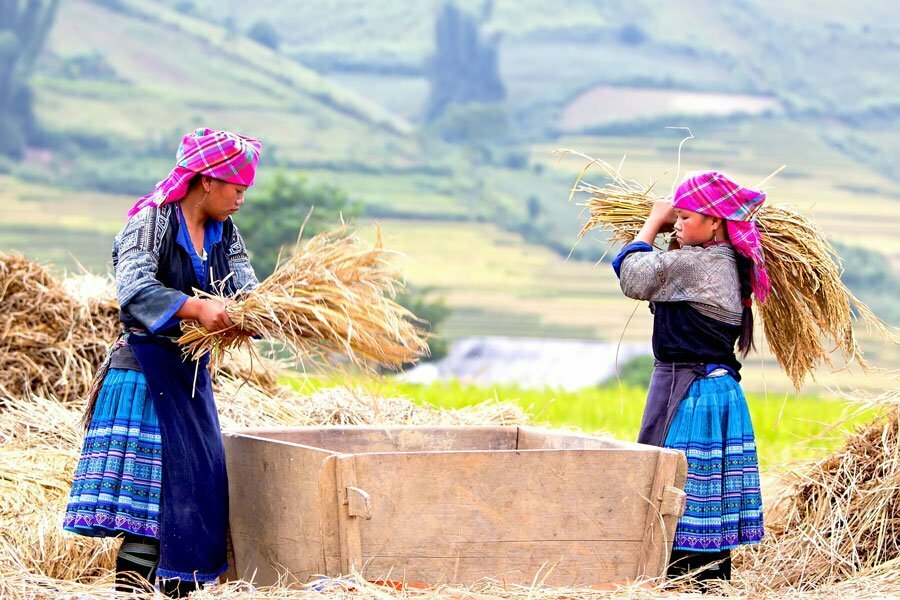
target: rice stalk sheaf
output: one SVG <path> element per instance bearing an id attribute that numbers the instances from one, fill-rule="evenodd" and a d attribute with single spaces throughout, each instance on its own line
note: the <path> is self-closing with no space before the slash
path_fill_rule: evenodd
<path id="1" fill-rule="evenodd" d="M 280 342 L 299 358 L 318 358 L 328 361 L 335 355 L 340 355 L 363 367 L 379 366 L 397 369 L 428 354 L 427 335 L 423 322 L 393 298 L 401 283 L 398 274 L 380 240 L 372 247 L 345 229 L 322 233 L 297 246 L 258 287 L 233 300 L 214 294 L 200 293 L 201 297 L 223 301 L 234 327 L 209 333 L 196 321 L 187 321 L 182 324 L 183 334 L 179 341 L 193 360 L 210 352 L 217 360 L 225 353 L 238 348 L 253 349 L 253 334 Z"/>

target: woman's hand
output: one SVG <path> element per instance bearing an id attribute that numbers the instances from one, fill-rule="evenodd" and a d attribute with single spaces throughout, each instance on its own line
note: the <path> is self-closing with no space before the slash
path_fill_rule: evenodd
<path id="1" fill-rule="evenodd" d="M 200 299 L 201 304 L 199 305 L 197 319 L 206 330 L 210 332 L 215 332 L 234 326 L 225 309 L 226 305 L 219 301 L 208 299 Z"/>
<path id="2" fill-rule="evenodd" d="M 658 227 L 657 231 L 661 233 L 673 231 L 673 227 L 677 218 L 672 201 L 661 200 L 654 202 L 647 221 L 652 220 Z"/>
<path id="3" fill-rule="evenodd" d="M 676 217 L 672 203 L 667 201 L 657 201 L 653 205 L 647 219 L 635 238 L 634 241 L 640 241 L 653 245 L 658 234 L 671 231 L 676 220 Z"/>

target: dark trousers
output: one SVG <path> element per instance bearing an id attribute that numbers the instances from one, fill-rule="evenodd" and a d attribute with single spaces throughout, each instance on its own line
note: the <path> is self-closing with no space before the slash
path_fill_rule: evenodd
<path id="1" fill-rule="evenodd" d="M 731 580 L 731 551 L 727 550 L 715 552 L 698 552 L 678 550 L 673 550 L 667 572 L 668 578 L 674 578 L 693 572 L 692 579 L 698 582 L 702 582 L 710 580 Z"/>
<path id="2" fill-rule="evenodd" d="M 159 539 L 144 537 L 131 534 L 125 534 L 116 559 L 116 591 L 127 594 L 152 592 L 156 576 L 156 571 L 159 560 Z M 167 597 L 180 598 L 187 597 L 190 592 L 197 589 L 196 583 L 174 579 L 160 581 L 160 588 Z"/>

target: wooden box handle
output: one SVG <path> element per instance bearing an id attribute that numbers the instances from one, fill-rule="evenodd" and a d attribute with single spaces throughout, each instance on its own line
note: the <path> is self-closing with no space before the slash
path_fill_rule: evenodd
<path id="1" fill-rule="evenodd" d="M 665 486 L 660 507 L 660 511 L 663 516 L 674 516 L 680 518 L 684 513 L 686 509 L 686 494 L 683 490 L 673 486 Z"/>
<path id="2" fill-rule="evenodd" d="M 347 486 L 346 491 L 346 500 L 345 502 L 348 506 L 348 514 L 352 517 L 361 517 L 367 520 L 371 520 L 371 497 L 367 492 L 359 488 Z"/>

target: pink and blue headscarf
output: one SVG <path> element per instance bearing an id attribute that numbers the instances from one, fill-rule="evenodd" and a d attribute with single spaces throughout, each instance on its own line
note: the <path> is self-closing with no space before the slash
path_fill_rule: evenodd
<path id="1" fill-rule="evenodd" d="M 186 194 L 190 182 L 195 175 L 199 174 L 242 186 L 251 186 L 254 180 L 261 150 L 261 141 L 239 135 L 231 132 L 202 128 L 184 136 L 176 155 L 176 166 L 164 180 L 158 182 L 153 192 L 142 198 L 128 212 L 129 219 L 147 206 L 158 206 L 182 200 Z"/>
<path id="2" fill-rule="evenodd" d="M 735 251 L 751 260 L 753 264 L 751 272 L 751 287 L 759 302 L 764 302 L 770 289 L 770 284 L 766 269 L 761 237 L 756 224 L 756 214 L 767 197 L 764 192 L 743 187 L 723 173 L 715 171 L 707 171 L 689 174 L 676 190 L 673 199 L 673 207 L 689 210 L 724 219 L 731 244 Z"/>

